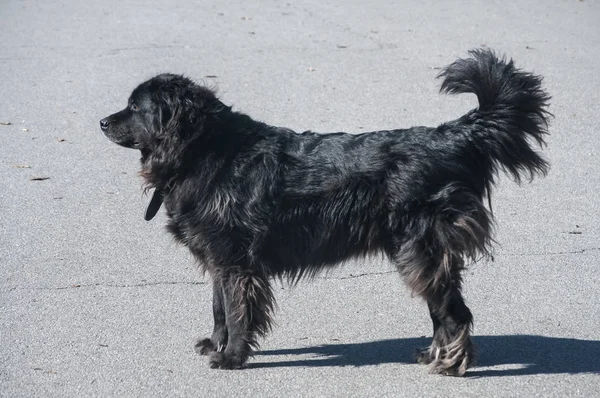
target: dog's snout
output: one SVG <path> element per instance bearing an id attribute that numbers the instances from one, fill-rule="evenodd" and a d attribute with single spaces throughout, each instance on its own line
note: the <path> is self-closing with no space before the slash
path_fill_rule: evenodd
<path id="1" fill-rule="evenodd" d="M 106 131 L 110 124 L 110 120 L 109 122 L 108 118 L 107 118 L 100 120 L 100 126 L 102 131 Z"/>

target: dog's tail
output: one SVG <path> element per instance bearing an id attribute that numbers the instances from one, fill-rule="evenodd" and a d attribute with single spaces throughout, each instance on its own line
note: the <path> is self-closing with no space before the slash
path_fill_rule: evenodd
<path id="1" fill-rule="evenodd" d="M 551 115 L 547 110 L 550 97 L 541 87 L 542 78 L 516 68 L 511 60 L 507 62 L 504 58 L 498 58 L 492 50 L 477 49 L 470 52 L 470 57 L 466 59 L 459 59 L 443 70 L 439 75 L 443 80 L 440 91 L 444 93 L 476 93 L 479 103 L 479 108 L 461 118 L 460 122 L 473 125 L 472 133 L 478 135 L 480 139 L 472 138 L 493 161 L 491 166 L 494 173 L 499 167 L 510 173 L 518 183 L 523 175 L 532 178 L 536 175 L 545 175 L 550 165 L 532 147 L 529 140 L 533 138 L 542 148 L 545 144 L 544 138 L 547 133 L 548 119 Z"/>

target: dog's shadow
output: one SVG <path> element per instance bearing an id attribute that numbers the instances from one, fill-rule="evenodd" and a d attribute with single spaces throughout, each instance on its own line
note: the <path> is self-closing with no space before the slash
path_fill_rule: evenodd
<path id="1" fill-rule="evenodd" d="M 507 336 L 474 336 L 473 340 L 478 348 L 476 365 L 467 372 L 467 376 L 475 377 L 510 376 L 565 373 L 569 374 L 592 373 L 600 374 L 600 341 L 559 338 L 530 335 L 511 335 Z M 357 366 L 375 365 L 389 363 L 414 363 L 414 353 L 417 348 L 427 346 L 431 340 L 426 338 L 409 338 L 407 339 L 394 339 L 352 344 L 331 344 L 301 348 L 259 351 L 255 354 L 262 356 L 293 355 L 312 355 L 312 358 L 275 362 L 254 362 L 249 365 L 253 368 L 284 367 L 296 366 L 307 367 Z M 477 369 L 483 367 L 493 367 L 502 365 L 518 365 L 503 369 Z"/>

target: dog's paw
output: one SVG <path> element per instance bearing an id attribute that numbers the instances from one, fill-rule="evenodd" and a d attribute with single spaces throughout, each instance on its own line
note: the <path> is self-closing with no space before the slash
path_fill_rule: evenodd
<path id="1" fill-rule="evenodd" d="M 199 339 L 194 346 L 194 350 L 200 355 L 208 355 L 212 352 L 223 351 L 225 347 L 224 345 L 217 345 L 209 338 L 205 338 L 203 339 Z"/>
<path id="2" fill-rule="evenodd" d="M 462 377 L 466 372 L 468 365 L 469 361 L 466 356 L 459 361 L 453 363 L 442 359 L 434 360 L 429 366 L 429 373 L 434 374 L 438 374 L 446 376 Z"/>
<path id="3" fill-rule="evenodd" d="M 212 351 L 209 355 L 209 364 L 210 368 L 217 369 L 241 369 L 246 367 L 245 361 L 242 360 L 239 356 L 233 355 L 227 355 L 223 352 Z"/>
<path id="4" fill-rule="evenodd" d="M 426 347 L 421 349 L 417 349 L 415 355 L 416 363 L 424 365 L 428 365 L 434 360 L 431 355 L 431 349 L 430 347 Z"/>
<path id="5" fill-rule="evenodd" d="M 437 348 L 431 350 L 429 368 L 429 373 L 442 375 L 459 377 L 464 376 L 467 370 L 473 363 L 473 350 L 470 345 L 466 347 L 456 348 L 449 350 Z"/>

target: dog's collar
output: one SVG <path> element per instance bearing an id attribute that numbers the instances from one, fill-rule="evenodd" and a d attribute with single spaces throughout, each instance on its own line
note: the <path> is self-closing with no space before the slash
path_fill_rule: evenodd
<path id="1" fill-rule="evenodd" d="M 152 220 L 157 213 L 161 206 L 163 202 L 164 196 L 162 191 L 158 189 L 155 189 L 151 200 L 148 206 L 144 217 L 146 221 Z"/>

